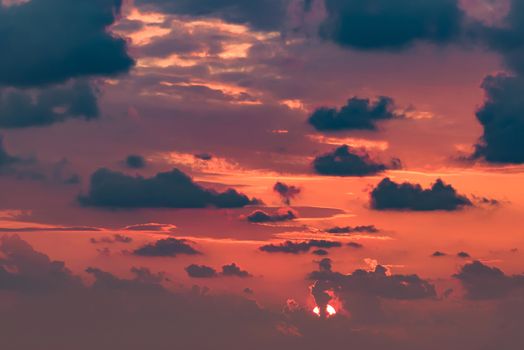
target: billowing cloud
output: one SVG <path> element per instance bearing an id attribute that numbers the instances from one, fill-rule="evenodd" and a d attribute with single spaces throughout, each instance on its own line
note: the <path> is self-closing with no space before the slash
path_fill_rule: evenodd
<path id="1" fill-rule="evenodd" d="M 53 261 L 49 259 L 46 255 L 35 251 L 29 244 L 16 235 L 12 236 L 3 236 L 0 240 L 0 250 L 1 254 L 0 263 L 0 290 L 6 290 L 15 291 L 23 293 L 46 293 L 63 289 L 80 288 L 81 282 L 79 278 L 72 275 L 70 271 L 65 266 L 63 262 Z"/>
<path id="2" fill-rule="evenodd" d="M 64 86 L 35 91 L 11 89 L 0 89 L 0 128 L 15 128 L 38 127 L 45 126 L 73 118 L 89 120 L 97 118 L 99 114 L 97 102 L 97 94 L 92 85 L 84 81 L 79 81 Z"/>
<path id="3" fill-rule="evenodd" d="M 507 66 L 520 76 L 524 76 L 524 3 L 520 0 L 508 0 L 510 5 L 506 15 L 502 20 L 502 25 L 492 26 L 487 26 L 482 29 L 482 38 L 486 43 L 490 49 L 500 53 L 503 57 Z"/>
<path id="4" fill-rule="evenodd" d="M 271 253 L 279 253 L 296 254 L 308 252 L 313 248 L 318 248 L 327 249 L 340 247 L 343 245 L 339 242 L 322 240 L 308 240 L 310 241 L 299 242 L 287 241 L 281 244 L 277 245 L 273 244 L 265 245 L 259 248 L 259 250 L 264 252 Z"/>
<path id="5" fill-rule="evenodd" d="M 138 176 L 134 177 L 107 169 L 98 169 L 91 177 L 89 191 L 87 195 L 79 197 L 79 201 L 84 205 L 89 206 L 115 208 L 203 208 L 207 207 L 234 208 L 243 207 L 255 202 L 232 188 L 224 192 L 218 192 L 206 189 L 197 184 L 188 176 L 178 169 L 174 169 L 169 172 L 160 173 L 150 179 Z"/>
<path id="6" fill-rule="evenodd" d="M 465 289 L 469 299 L 486 299 L 499 298 L 507 296 L 514 292 L 518 292 L 522 294 L 524 291 L 524 275 L 519 275 L 509 276 L 499 269 L 495 267 L 490 267 L 478 261 L 464 265 L 458 273 L 452 276 L 460 281 Z"/>
<path id="7" fill-rule="evenodd" d="M 165 239 L 161 239 L 153 243 L 150 243 L 136 249 L 133 252 L 134 255 L 148 257 L 175 257 L 179 255 L 197 255 L 202 254 L 191 246 L 187 240 L 184 239 L 168 238 Z"/>
<path id="8" fill-rule="evenodd" d="M 289 209 L 279 209 L 275 214 L 269 214 L 264 211 L 260 210 L 256 210 L 250 214 L 246 217 L 249 222 L 256 223 L 270 223 L 288 221 L 292 220 L 298 217 L 297 213 L 293 210 Z"/>
<path id="9" fill-rule="evenodd" d="M 127 156 L 125 162 L 126 166 L 132 169 L 141 169 L 145 167 L 146 165 L 146 161 L 144 157 L 140 155 L 133 155 L 135 154 Z"/>
<path id="10" fill-rule="evenodd" d="M 344 145 L 329 153 L 316 157 L 313 163 L 313 167 L 318 174 L 334 176 L 364 176 L 375 175 L 389 169 L 398 168 L 400 165 L 400 161 L 394 159 L 390 165 L 380 163 L 372 159 L 368 153 L 364 150 L 357 149 Z"/>
<path id="11" fill-rule="evenodd" d="M 316 130 L 321 131 L 361 130 L 376 130 L 378 122 L 403 117 L 403 115 L 399 114 L 394 111 L 395 106 L 393 100 L 388 97 L 381 96 L 375 101 L 370 101 L 370 99 L 355 97 L 348 100 L 347 104 L 340 109 L 322 107 L 313 112 L 308 121 Z"/>
<path id="12" fill-rule="evenodd" d="M 91 76 L 108 76 L 128 71 L 135 64 L 127 53 L 125 41 L 110 34 L 107 28 L 114 23 L 122 5 L 122 0 L 80 0 L 76 1 L 62 0 L 31 0 L 15 6 L 0 6 L 0 51 L 3 53 L 0 58 L 0 85 L 24 87 L 35 86 L 64 82 L 72 78 Z"/>
<path id="13" fill-rule="evenodd" d="M 521 97 L 524 93 L 524 79 L 520 77 L 514 77 L 501 74 L 494 76 L 488 76 L 484 81 L 482 85 L 485 91 L 486 96 L 486 100 L 484 104 L 477 112 L 477 118 L 484 128 L 484 132 L 479 144 L 476 145 L 475 158 L 481 157 L 489 162 L 500 163 L 524 163 L 524 102 Z"/>
<path id="14" fill-rule="evenodd" d="M 198 17 L 206 16 L 220 18 L 228 22 L 242 24 L 248 24 L 256 29 L 265 30 L 281 30 L 286 22 L 288 7 L 292 0 L 254 0 L 250 1 L 238 0 L 205 0 L 201 1 L 185 0 L 135 0 L 136 5 L 152 5 L 165 12 Z"/>
<path id="15" fill-rule="evenodd" d="M 457 191 L 450 185 L 446 185 L 442 180 L 438 180 L 428 189 L 424 189 L 418 184 L 414 184 L 406 182 L 399 184 L 394 182 L 388 178 L 384 178 L 371 193 L 371 205 L 373 209 L 380 210 L 402 210 L 425 211 L 445 210 L 450 211 L 457 210 L 472 205 L 471 201 L 466 197 L 457 193 Z"/>
<path id="16" fill-rule="evenodd" d="M 273 189 L 281 198 L 284 203 L 284 204 L 289 205 L 291 204 L 291 200 L 296 198 L 301 192 L 301 189 L 298 187 L 293 185 L 289 185 L 281 182 L 277 182 L 274 186 Z"/>
<path id="17" fill-rule="evenodd" d="M 464 15 L 457 0 L 430 0 L 414 2 L 410 0 L 326 0 L 327 18 L 320 28 L 321 36 L 343 46 L 366 50 L 384 49 L 389 50 L 400 50 L 421 41 L 442 44 L 452 42 L 460 35 L 462 22 Z"/>

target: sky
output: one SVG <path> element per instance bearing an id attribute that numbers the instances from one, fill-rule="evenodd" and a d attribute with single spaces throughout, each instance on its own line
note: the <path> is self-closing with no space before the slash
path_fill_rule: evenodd
<path id="1" fill-rule="evenodd" d="M 324 348 L 385 349 L 520 350 L 524 347 L 524 190 L 524 1 L 515 0 L 0 0 L 0 247 L 0 326 L 8 350 L 278 349 L 297 350 Z"/>

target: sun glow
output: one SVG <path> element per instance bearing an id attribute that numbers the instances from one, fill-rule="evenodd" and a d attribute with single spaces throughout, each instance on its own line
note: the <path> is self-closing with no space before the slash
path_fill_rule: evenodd
<path id="1" fill-rule="evenodd" d="M 336 310 L 333 306 L 329 305 L 327 305 L 326 308 L 325 313 L 327 317 L 330 317 L 336 315 Z M 320 308 L 317 306 L 313 309 L 313 313 L 317 315 L 318 317 L 322 317 L 321 316 Z"/>

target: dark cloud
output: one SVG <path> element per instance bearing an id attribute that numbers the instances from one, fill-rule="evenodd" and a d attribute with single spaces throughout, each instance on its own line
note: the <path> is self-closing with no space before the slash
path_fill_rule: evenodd
<path id="1" fill-rule="evenodd" d="M 39 127 L 46 126 L 72 118 L 90 120 L 98 117 L 99 113 L 97 102 L 97 94 L 91 84 L 83 81 L 79 81 L 64 86 L 35 91 L 6 89 L 0 90 L 0 128 L 14 128 Z"/>
<path id="2" fill-rule="evenodd" d="M 274 185 L 273 190 L 280 196 L 282 200 L 286 205 L 290 205 L 291 204 L 291 200 L 296 198 L 301 192 L 300 188 L 296 186 L 286 184 L 281 182 L 278 182 Z"/>
<path id="3" fill-rule="evenodd" d="M 391 98 L 381 96 L 375 101 L 368 100 L 370 99 L 354 97 L 348 100 L 347 104 L 340 109 L 330 108 L 324 107 L 316 110 L 310 117 L 308 121 L 316 130 L 321 131 L 359 130 L 375 130 L 379 121 L 387 120 L 397 118 L 401 118 L 404 116 L 393 111 L 395 107 L 394 102 Z"/>
<path id="4" fill-rule="evenodd" d="M 176 226 L 174 225 L 169 224 L 151 223 L 147 223 L 145 224 L 139 224 L 127 226 L 123 229 L 129 231 L 157 231 L 161 232 L 168 231 L 172 231 L 176 230 Z"/>
<path id="5" fill-rule="evenodd" d="M 398 160 L 393 160 L 391 165 L 383 164 L 373 160 L 365 150 L 357 149 L 344 145 L 331 152 L 317 157 L 312 164 L 317 174 L 335 176 L 364 176 L 375 175 L 388 169 L 397 168 L 401 165 Z"/>
<path id="6" fill-rule="evenodd" d="M 3 136 L 0 135 L 0 168 L 11 165 L 20 161 L 20 158 L 10 155 L 6 149 L 5 148 Z"/>
<path id="7" fill-rule="evenodd" d="M 188 266 L 185 269 L 189 277 L 194 278 L 211 278 L 218 277 L 216 270 L 210 267 L 203 265 L 197 265 L 193 264 Z"/>
<path id="8" fill-rule="evenodd" d="M 111 237 L 91 238 L 90 241 L 93 244 L 108 244 L 119 243 L 123 243 L 127 244 L 133 242 L 133 238 L 119 234 L 116 234 Z"/>
<path id="9" fill-rule="evenodd" d="M 524 76 L 524 3 L 520 0 L 509 0 L 510 7 L 506 17 L 502 21 L 503 25 L 495 26 L 486 26 L 481 29 L 482 38 L 489 48 L 501 54 L 503 57 L 507 66 L 520 76 Z"/>
<path id="10" fill-rule="evenodd" d="M 489 267 L 478 261 L 464 265 L 458 273 L 452 276 L 461 282 L 466 291 L 468 298 L 476 300 L 481 299 L 486 299 L 499 298 L 507 296 L 513 292 L 520 292 L 523 296 L 524 288 L 524 275 L 519 275 L 509 276 L 499 269 L 495 267 Z"/>
<path id="11" fill-rule="evenodd" d="M 228 265 L 224 265 L 222 268 L 222 275 L 228 277 L 234 277 L 245 278 L 252 277 L 250 273 L 242 269 L 234 263 Z"/>
<path id="12" fill-rule="evenodd" d="M 342 234 L 363 233 L 376 233 L 380 230 L 373 225 L 363 225 L 361 226 L 357 226 L 353 227 L 349 226 L 343 227 L 338 227 L 338 226 L 330 228 L 326 230 L 327 233 L 338 234 Z"/>
<path id="13" fill-rule="evenodd" d="M 188 176 L 176 168 L 169 172 L 160 173 L 151 178 L 135 177 L 105 169 L 99 169 L 91 176 L 89 193 L 79 197 L 80 203 L 87 206 L 114 208 L 203 208 L 207 207 L 234 208 L 244 207 L 255 202 L 232 188 L 224 192 L 218 192 L 206 189 L 197 184 Z"/>
<path id="14" fill-rule="evenodd" d="M 326 250 L 322 249 L 318 249 L 313 251 L 312 250 L 312 254 L 319 256 L 325 256 L 329 255 L 329 252 Z"/>
<path id="15" fill-rule="evenodd" d="M 265 30 L 277 30 L 282 29 L 286 21 L 288 7 L 291 2 L 290 0 L 254 0 L 250 1 L 238 0 L 202 0 L 198 1 L 190 0 L 138 0 L 134 2 L 138 5 L 152 5 L 166 12 L 199 17 L 217 17 L 231 23 L 248 24 L 256 29 Z"/>
<path id="16" fill-rule="evenodd" d="M 114 23 L 122 5 L 122 0 L 79 0 L 75 1 L 63 0 L 32 0 L 20 5 L 5 7 L 0 5 L 0 51 L 3 53 L 0 58 L 0 85 L 24 87 L 64 82 L 69 79 L 88 76 L 113 75 L 127 71 L 135 64 L 126 51 L 126 43 L 123 39 L 117 38 L 108 32 L 108 27 Z"/>
<path id="17" fill-rule="evenodd" d="M 362 244 L 355 242 L 350 242 L 346 245 L 349 247 L 356 249 L 362 249 L 364 246 Z"/>
<path id="18" fill-rule="evenodd" d="M 213 155 L 208 153 L 198 153 L 200 154 L 196 154 L 193 156 L 197 159 L 205 161 L 209 161 L 213 159 Z"/>
<path id="19" fill-rule="evenodd" d="M 248 272 L 243 270 L 238 266 L 234 263 L 227 265 L 222 266 L 222 272 L 218 273 L 214 268 L 208 266 L 202 265 L 198 265 L 194 264 L 190 265 L 185 269 L 188 275 L 193 278 L 215 278 L 220 276 L 227 277 L 235 277 L 244 278 L 253 277 Z"/>
<path id="20" fill-rule="evenodd" d="M 384 178 L 371 193 L 371 206 L 377 210 L 402 210 L 425 211 L 445 210 L 449 211 L 458 210 L 466 206 L 471 206 L 472 204 L 470 200 L 464 196 L 460 195 L 451 185 L 447 185 L 440 179 L 435 182 L 430 189 L 423 189 L 419 184 L 405 183 L 399 184 L 394 182 L 388 178 Z"/>
<path id="21" fill-rule="evenodd" d="M 343 245 L 339 242 L 330 241 L 322 240 L 312 240 L 308 241 L 300 242 L 287 241 L 281 244 L 277 245 L 271 244 L 260 247 L 259 250 L 264 252 L 271 253 L 280 253 L 297 254 L 301 253 L 308 252 L 313 248 L 318 248 L 327 249 L 340 247 Z"/>
<path id="22" fill-rule="evenodd" d="M 247 218 L 248 221 L 254 223 L 268 223 L 288 221 L 292 220 L 297 218 L 297 213 L 290 209 L 283 209 L 285 210 L 280 210 L 273 214 L 269 214 L 261 210 L 257 210 L 248 215 Z"/>
<path id="23" fill-rule="evenodd" d="M 47 293 L 63 289 L 79 288 L 81 285 L 81 280 L 77 277 L 73 276 L 70 271 L 66 268 L 63 262 L 55 261 L 50 260 L 47 256 L 34 250 L 29 244 L 16 235 L 12 236 L 3 236 L 0 240 L 0 290 L 7 290 L 25 293 Z"/>
<path id="24" fill-rule="evenodd" d="M 436 251 L 430 256 L 435 257 L 442 257 L 447 256 L 447 254 L 443 252 L 439 251 Z"/>
<path id="25" fill-rule="evenodd" d="M 474 154 L 474 158 L 484 158 L 486 161 L 496 163 L 524 163 L 524 102 L 522 99 L 524 92 L 524 79 L 520 77 L 514 77 L 501 74 L 493 76 L 488 76 L 484 81 L 482 85 L 486 95 L 486 100 L 484 104 L 477 112 L 477 118 L 482 125 L 484 130 L 481 140 L 476 146 L 476 150 Z"/>
<path id="26" fill-rule="evenodd" d="M 457 252 L 457 257 L 465 259 L 467 259 L 471 257 L 469 253 L 465 252 L 459 252 L 458 254 Z"/>
<path id="27" fill-rule="evenodd" d="M 133 254 L 138 256 L 151 257 L 175 257 L 179 255 L 197 255 L 202 254 L 192 247 L 187 240 L 183 239 L 169 238 L 161 239 L 153 243 L 147 244 L 135 250 L 134 250 Z"/>
<path id="28" fill-rule="evenodd" d="M 363 322 L 377 321 L 384 318 L 381 308 L 381 299 L 402 300 L 436 299 L 436 290 L 432 284 L 416 275 L 404 275 L 390 274 L 386 267 L 379 265 L 373 271 L 357 270 L 348 275 L 332 271 L 332 261 L 324 258 L 319 264 L 319 270 L 310 273 L 308 277 L 316 282 L 312 288 L 312 294 L 321 310 L 336 296 L 343 304 L 345 309 L 356 319 Z"/>
<path id="29" fill-rule="evenodd" d="M 442 44 L 451 42 L 458 38 L 461 32 L 461 26 L 464 15 L 457 0 L 429 0 L 423 1 L 399 0 L 395 1 L 385 0 L 326 0 L 327 18 L 321 26 L 320 32 L 322 37 L 343 46 L 366 50 L 384 49 L 389 50 L 400 50 L 420 41 Z"/>
<path id="30" fill-rule="evenodd" d="M 146 165 L 146 160 L 143 156 L 139 155 L 130 155 L 126 158 L 125 162 L 126 166 L 133 169 L 141 169 L 145 167 Z"/>

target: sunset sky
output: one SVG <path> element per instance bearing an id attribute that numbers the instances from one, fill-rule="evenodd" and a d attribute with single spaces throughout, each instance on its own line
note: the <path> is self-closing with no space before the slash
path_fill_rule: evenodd
<path id="1" fill-rule="evenodd" d="M 0 0 L 0 294 L 0 327 L 5 350 L 247 350 L 365 349 L 372 350 L 524 350 L 524 0 Z"/>

